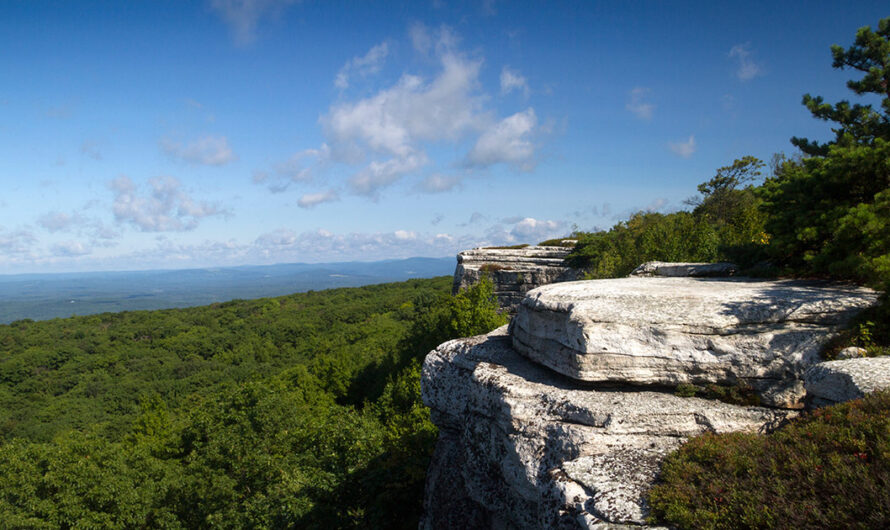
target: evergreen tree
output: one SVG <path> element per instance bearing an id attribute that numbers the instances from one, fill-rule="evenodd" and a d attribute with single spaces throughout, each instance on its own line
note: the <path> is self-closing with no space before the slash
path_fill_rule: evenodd
<path id="1" fill-rule="evenodd" d="M 845 50 L 837 44 L 831 47 L 834 68 L 851 68 L 865 74 L 861 79 L 848 81 L 846 85 L 858 95 L 875 94 L 882 98 L 881 111 L 877 111 L 867 104 L 851 104 L 845 100 L 832 105 L 824 102 L 822 97 L 806 94 L 803 98 L 803 103 L 816 118 L 837 123 L 836 127 L 832 129 L 836 136 L 833 142 L 823 144 L 803 138 L 792 137 L 792 143 L 808 155 L 825 156 L 829 154 L 828 147 L 833 144 L 848 146 L 852 144 L 871 145 L 876 138 L 890 139 L 890 17 L 878 21 L 878 31 L 873 31 L 867 26 L 859 29 L 853 46 Z"/>

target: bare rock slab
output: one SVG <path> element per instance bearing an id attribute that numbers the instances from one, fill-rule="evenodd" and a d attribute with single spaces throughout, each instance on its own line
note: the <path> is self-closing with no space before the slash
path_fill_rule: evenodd
<path id="1" fill-rule="evenodd" d="M 746 384 L 754 388 L 765 405 L 795 408 L 803 406 L 803 375 L 807 368 L 819 362 L 821 349 L 857 312 L 876 303 L 879 293 L 865 288 L 816 282 L 696 278 L 629 278 L 561 283 L 541 287 L 530 291 L 520 304 L 511 325 L 512 343 L 517 352 L 559 373 L 581 381 L 673 386 L 682 383 Z"/>
<path id="2" fill-rule="evenodd" d="M 807 371 L 805 377 L 805 385 L 807 393 L 807 400 L 815 407 L 830 405 L 864 397 L 867 393 L 890 388 L 890 357 L 876 357 L 874 358 L 857 358 L 825 362 L 814 366 Z"/>
<path id="3" fill-rule="evenodd" d="M 640 276 L 649 277 L 653 276 L 674 277 L 728 277 L 736 274 L 738 267 L 734 264 L 726 262 L 710 263 L 670 262 L 651 261 L 642 264 L 631 272 L 629 276 Z"/>
<path id="4" fill-rule="evenodd" d="M 421 529 L 463 528 L 591 528 L 602 529 L 644 524 L 648 511 L 644 498 L 664 457 L 687 438 L 708 431 L 769 431 L 795 412 L 757 407 L 746 407 L 631 388 L 598 390 L 585 383 L 557 374 L 517 354 L 504 327 L 491 334 L 444 343 L 426 357 L 422 374 L 422 396 L 441 432 L 428 474 Z"/>

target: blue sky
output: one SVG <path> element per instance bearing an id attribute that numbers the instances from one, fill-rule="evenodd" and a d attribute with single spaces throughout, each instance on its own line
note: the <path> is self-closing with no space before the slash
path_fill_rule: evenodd
<path id="1" fill-rule="evenodd" d="M 290 262 L 369 260 L 415 256 L 447 256 L 474 246 L 538 241 L 580 229 L 606 228 L 637 210 L 674 211 L 719 167 L 749 153 L 767 161 L 774 152 L 794 153 L 789 137 L 830 138 L 829 125 L 813 119 L 799 101 L 806 92 L 832 100 L 856 98 L 843 86 L 853 73 L 831 70 L 830 44 L 851 45 L 856 29 L 890 15 L 884 2 L 504 2 L 358 2 L 264 0 L 58 2 L 6 0 L 0 10 L 0 273 L 176 268 Z"/>

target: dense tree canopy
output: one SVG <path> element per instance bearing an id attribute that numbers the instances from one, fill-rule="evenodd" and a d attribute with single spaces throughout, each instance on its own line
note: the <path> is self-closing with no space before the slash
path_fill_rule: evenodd
<path id="1" fill-rule="evenodd" d="M 489 282 L 450 297 L 450 278 L 439 278 L 174 310 L 108 314 L 40 322 L 22 321 L 0 327 L 0 477 L 0 520 L 8 527 L 24 528 L 417 528 L 424 477 L 437 432 L 420 400 L 420 359 L 436 344 L 461 335 L 482 333 L 506 321 L 497 311 Z"/>

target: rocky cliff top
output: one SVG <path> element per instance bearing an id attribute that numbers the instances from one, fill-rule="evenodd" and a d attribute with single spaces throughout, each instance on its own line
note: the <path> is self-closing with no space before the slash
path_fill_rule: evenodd
<path id="1" fill-rule="evenodd" d="M 478 248 L 458 253 L 453 285 L 453 294 L 477 283 L 484 277 L 490 278 L 494 285 L 495 294 L 501 307 L 512 313 L 524 295 L 530 290 L 543 285 L 556 282 L 576 280 L 580 277 L 580 272 L 565 265 L 564 260 L 572 250 L 570 247 L 548 246 L 529 246 L 521 248 Z"/>
<path id="2" fill-rule="evenodd" d="M 607 528 L 644 524 L 648 509 L 644 498 L 665 455 L 691 436 L 706 432 L 753 431 L 768 432 L 795 413 L 804 404 L 805 384 L 825 403 L 856 397 L 868 389 L 890 385 L 884 360 L 853 359 L 858 365 L 820 364 L 820 350 L 857 312 L 877 302 L 878 292 L 852 286 L 810 282 L 658 277 L 559 283 L 535 289 L 523 297 L 511 325 L 488 335 L 446 342 L 428 355 L 423 366 L 422 394 L 441 433 L 428 475 L 423 528 Z M 765 406 L 743 406 L 674 395 L 680 383 L 713 383 L 750 386 Z"/>

